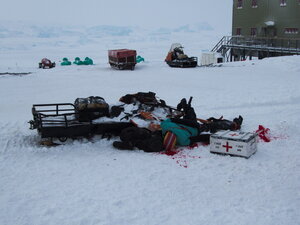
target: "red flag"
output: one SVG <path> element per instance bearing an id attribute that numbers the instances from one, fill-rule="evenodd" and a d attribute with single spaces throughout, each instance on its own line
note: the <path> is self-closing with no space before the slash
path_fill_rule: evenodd
<path id="1" fill-rule="evenodd" d="M 265 142 L 270 142 L 271 140 L 269 132 L 271 130 L 268 128 L 263 127 L 265 126 L 259 125 L 258 130 L 255 132 L 258 134 L 259 138 Z"/>

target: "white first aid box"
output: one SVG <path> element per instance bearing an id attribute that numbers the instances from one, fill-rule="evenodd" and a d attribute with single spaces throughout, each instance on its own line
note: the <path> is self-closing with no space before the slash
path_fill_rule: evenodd
<path id="1" fill-rule="evenodd" d="M 210 140 L 210 152 L 213 153 L 219 153 L 224 154 L 244 157 L 248 158 L 257 151 L 257 135 L 258 134 L 249 132 L 233 131 L 219 131 L 216 133 L 211 135 Z"/>

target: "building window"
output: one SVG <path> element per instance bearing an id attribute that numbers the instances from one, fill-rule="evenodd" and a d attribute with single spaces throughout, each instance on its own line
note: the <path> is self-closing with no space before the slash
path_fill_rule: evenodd
<path id="1" fill-rule="evenodd" d="M 280 0 L 280 6 L 283 6 L 281 7 L 286 6 L 287 3 L 285 2 L 288 0 Z"/>
<path id="2" fill-rule="evenodd" d="M 240 9 L 243 7 L 243 0 L 237 0 L 237 8 Z"/>
<path id="3" fill-rule="evenodd" d="M 285 28 L 284 33 L 287 34 L 298 34 L 298 30 L 299 32 L 298 28 Z"/>
<path id="4" fill-rule="evenodd" d="M 241 28 L 236 28 L 236 35 L 240 36 L 241 34 Z"/>
<path id="5" fill-rule="evenodd" d="M 250 31 L 251 36 L 256 36 L 257 34 L 257 28 L 251 28 L 251 33 Z"/>
<path id="6" fill-rule="evenodd" d="M 258 7 L 257 0 L 252 0 L 252 8 L 257 8 Z M 299 1 L 300 1 L 300 0 L 299 0 Z"/>

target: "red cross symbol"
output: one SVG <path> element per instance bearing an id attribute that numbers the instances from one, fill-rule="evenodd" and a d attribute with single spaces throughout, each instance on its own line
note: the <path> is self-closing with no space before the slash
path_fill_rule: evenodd
<path id="1" fill-rule="evenodd" d="M 234 133 L 235 134 L 230 134 L 230 136 L 240 136 L 238 134 Z"/>
<path id="2" fill-rule="evenodd" d="M 226 141 L 226 145 L 221 145 L 226 148 L 226 152 L 229 152 L 227 151 L 233 147 L 228 145 L 230 144 L 227 142 Z"/>

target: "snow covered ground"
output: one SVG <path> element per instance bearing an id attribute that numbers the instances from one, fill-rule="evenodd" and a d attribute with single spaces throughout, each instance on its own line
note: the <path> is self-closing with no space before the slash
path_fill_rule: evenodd
<path id="1" fill-rule="evenodd" d="M 252 61 L 227 63 L 220 67 L 184 69 L 169 68 L 163 61 L 172 42 L 182 42 L 187 54 L 200 57 L 202 50 L 211 49 L 223 35 L 211 30 L 193 30 L 185 29 L 174 31 L 161 29 L 155 32 L 138 29 L 123 35 L 83 36 L 79 38 L 68 37 L 44 36 L 2 36 L 0 46 L 0 72 L 33 72 L 25 76 L 0 76 L 0 225 L 55 225 L 59 224 L 82 225 L 172 225 L 179 224 L 190 225 L 207 224 L 254 225 L 300 224 L 300 154 L 299 150 L 300 122 L 300 56 L 281 57 Z M 29 130 L 28 121 L 32 119 L 31 104 L 44 103 L 73 102 L 77 97 L 102 96 L 110 104 L 116 103 L 121 96 L 139 91 L 153 91 L 170 105 L 175 105 L 183 98 L 194 97 L 193 105 L 199 118 L 218 117 L 223 116 L 229 120 L 241 114 L 244 118 L 243 131 L 255 131 L 260 123 L 269 128 L 274 139 L 269 143 L 259 142 L 257 153 L 248 159 L 210 154 L 208 145 L 185 151 L 174 157 L 137 151 L 120 151 L 112 148 L 112 142 L 98 137 L 88 140 L 67 141 L 64 145 L 50 148 L 38 146 L 39 137 L 36 131 Z M 133 48 L 146 59 L 145 63 L 138 64 L 134 71 L 119 71 L 111 69 L 107 63 L 107 50 L 115 48 Z M 45 56 L 58 63 L 64 56 L 72 60 L 77 56 L 94 58 L 95 66 L 83 66 L 57 67 L 50 70 L 37 69 L 39 60 Z"/>

